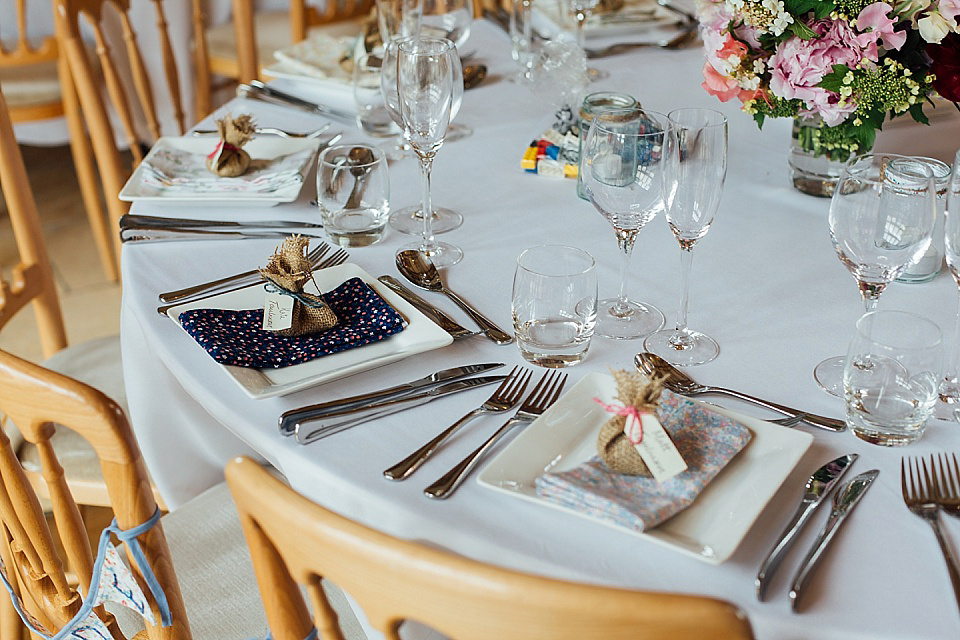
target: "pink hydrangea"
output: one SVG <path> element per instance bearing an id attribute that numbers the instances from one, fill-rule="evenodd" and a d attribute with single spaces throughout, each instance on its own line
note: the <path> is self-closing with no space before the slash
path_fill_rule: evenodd
<path id="1" fill-rule="evenodd" d="M 856 34 L 844 20 L 822 20 L 809 25 L 820 37 L 808 40 L 792 37 L 783 42 L 768 62 L 771 74 L 770 87 L 773 94 L 785 99 L 798 99 L 804 102 L 809 112 L 819 114 L 830 127 L 839 124 L 855 109 L 855 105 L 839 106 L 839 97 L 818 86 L 825 75 L 831 72 L 834 65 L 840 64 L 854 67 L 864 56 Z"/>

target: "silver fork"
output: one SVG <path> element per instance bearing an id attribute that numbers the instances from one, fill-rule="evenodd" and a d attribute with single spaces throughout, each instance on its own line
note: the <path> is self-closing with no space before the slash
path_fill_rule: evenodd
<path id="1" fill-rule="evenodd" d="M 218 295 L 231 292 L 258 284 L 262 280 L 258 279 L 244 284 L 237 284 L 224 288 L 217 289 L 189 299 L 185 301 L 180 301 L 176 303 L 164 305 L 157 307 L 157 312 L 161 315 L 167 315 L 168 311 L 173 308 L 182 304 L 203 300 Z M 345 262 L 349 258 L 349 254 L 343 249 L 339 249 L 333 254 L 317 263 L 312 269 L 315 270 L 327 268 L 339 265 Z"/>
<path id="2" fill-rule="evenodd" d="M 493 446 L 514 425 L 531 422 L 540 416 L 559 397 L 567 378 L 566 374 L 554 371 L 545 374 L 523 402 L 516 414 L 505 423 L 477 449 L 424 490 L 425 496 L 436 499 L 444 499 L 453 493 L 467 476 L 476 466 L 483 454 Z"/>
<path id="3" fill-rule="evenodd" d="M 245 282 L 257 282 L 262 278 L 257 268 L 230 276 L 169 292 L 160 293 L 158 297 L 161 302 L 168 303 L 179 301 L 210 290 L 217 289 L 227 284 Z M 308 260 L 314 265 L 332 248 L 329 244 L 321 243 L 307 254 Z"/>
<path id="4" fill-rule="evenodd" d="M 326 123 L 319 128 L 313 131 L 304 133 L 291 132 L 276 128 L 270 127 L 257 127 L 254 133 L 259 134 L 275 135 L 286 138 L 299 139 L 310 139 L 315 138 L 329 129 L 332 123 Z M 193 130 L 190 135 L 197 136 L 218 134 L 218 130 Z"/>
<path id="5" fill-rule="evenodd" d="M 922 460 L 918 463 L 915 459 L 911 465 L 905 457 L 901 463 L 901 478 L 903 499 L 908 509 L 913 513 L 929 523 L 933 529 L 946 563 L 957 603 L 960 608 L 960 573 L 955 559 L 947 544 L 941 526 L 939 515 L 940 508 L 938 503 L 939 491 L 935 473 L 932 477 L 927 468 L 926 461 Z M 922 477 L 920 471 L 921 465 L 923 472 Z M 909 487 L 908 484 L 908 467 L 909 469 Z"/>
<path id="6" fill-rule="evenodd" d="M 386 478 L 397 481 L 406 479 L 420 467 L 434 452 L 440 445 L 462 426 L 477 416 L 492 413 L 501 413 L 507 411 L 518 403 L 530 379 L 530 372 L 520 372 L 518 367 L 514 367 L 510 374 L 481 406 L 469 412 L 419 449 L 398 463 L 387 469 L 382 473 Z"/>
<path id="7" fill-rule="evenodd" d="M 939 504 L 942 510 L 952 516 L 960 518 L 960 484 L 958 480 L 960 476 L 960 468 L 956 455 L 952 453 L 952 469 L 946 454 L 940 454 L 936 456 L 931 455 L 931 463 L 934 475 L 937 479 L 939 491 Z"/>

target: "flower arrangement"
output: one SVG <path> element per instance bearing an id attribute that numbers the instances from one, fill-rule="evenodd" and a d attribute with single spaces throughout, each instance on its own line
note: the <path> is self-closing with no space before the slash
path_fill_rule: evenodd
<path id="1" fill-rule="evenodd" d="M 812 124 L 800 141 L 805 150 L 839 161 L 870 150 L 887 114 L 894 117 L 908 112 L 917 122 L 928 123 L 922 107 L 934 91 L 949 101 L 960 102 L 960 0 L 892 0 L 883 3 L 870 0 L 701 0 L 699 10 L 706 55 L 703 87 L 724 102 L 737 97 L 761 127 L 766 117 L 809 118 Z"/>

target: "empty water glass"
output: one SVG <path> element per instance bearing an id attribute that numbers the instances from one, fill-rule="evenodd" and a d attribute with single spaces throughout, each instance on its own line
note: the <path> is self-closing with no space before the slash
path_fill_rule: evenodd
<path id="1" fill-rule="evenodd" d="M 597 279 L 592 256 L 582 250 L 566 246 L 538 246 L 525 251 L 519 256 L 513 284 L 512 305 L 513 322 L 519 348 L 524 359 L 539 366 L 557 368 L 575 365 L 585 358 L 595 328 L 597 316 Z"/>
<path id="2" fill-rule="evenodd" d="M 942 362 L 941 331 L 931 320 L 908 311 L 871 311 L 858 320 L 856 334 L 849 348 L 843 375 L 844 395 L 846 406 L 846 423 L 853 433 L 864 441 L 885 446 L 902 446 L 920 440 L 937 401 Z"/>
<path id="3" fill-rule="evenodd" d="M 332 241 L 341 246 L 358 247 L 370 245 L 381 239 L 389 214 L 389 179 L 387 163 L 382 150 L 365 145 L 339 145 L 327 149 L 318 161 L 317 180 L 318 203 L 325 231 Z"/>
<path id="4" fill-rule="evenodd" d="M 534 33 L 532 21 L 533 9 L 533 0 L 511 0 L 511 10 L 509 22 L 509 27 L 512 47 L 511 52 L 513 60 L 517 63 L 519 69 L 512 79 L 519 83 L 534 82 L 533 73 L 539 53 L 534 41 Z"/>
<path id="5" fill-rule="evenodd" d="M 363 54 L 356 58 L 354 62 L 353 79 L 353 90 L 357 115 L 357 123 L 363 133 L 375 137 L 383 137 L 398 136 L 401 132 L 388 111 L 384 96 L 381 90 L 380 81 L 382 58 L 378 56 Z"/>

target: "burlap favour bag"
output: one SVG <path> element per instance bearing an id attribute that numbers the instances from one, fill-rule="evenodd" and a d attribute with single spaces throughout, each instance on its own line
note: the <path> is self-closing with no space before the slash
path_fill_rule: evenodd
<path id="1" fill-rule="evenodd" d="M 216 121 L 218 131 L 220 139 L 215 149 L 207 157 L 206 166 L 212 172 L 221 177 L 236 177 L 245 173 L 250 166 L 251 158 L 242 148 L 252 137 L 255 131 L 255 123 L 249 113 L 234 118 L 229 115 Z"/>
<path id="2" fill-rule="evenodd" d="M 628 416 L 643 413 L 655 413 L 658 400 L 663 389 L 661 380 L 657 378 L 648 378 L 637 373 L 622 370 L 612 372 L 617 388 L 617 399 L 623 406 L 601 404 L 614 415 L 599 430 L 597 445 L 598 453 L 606 465 L 613 471 L 624 474 L 651 477 L 652 473 L 624 430 Z"/>
<path id="3" fill-rule="evenodd" d="M 278 295 L 282 298 L 289 297 L 293 303 L 288 327 L 277 329 L 268 326 L 267 321 L 269 310 L 265 308 L 265 322 L 263 328 L 285 336 L 300 336 L 319 332 L 336 326 L 338 322 L 337 316 L 321 296 L 303 292 L 304 287 L 312 278 L 311 264 L 305 253 L 310 239 L 295 235 L 285 239 L 283 243 L 270 258 L 268 264 L 259 271 L 267 281 L 268 301 L 269 306 L 270 295 Z"/>

